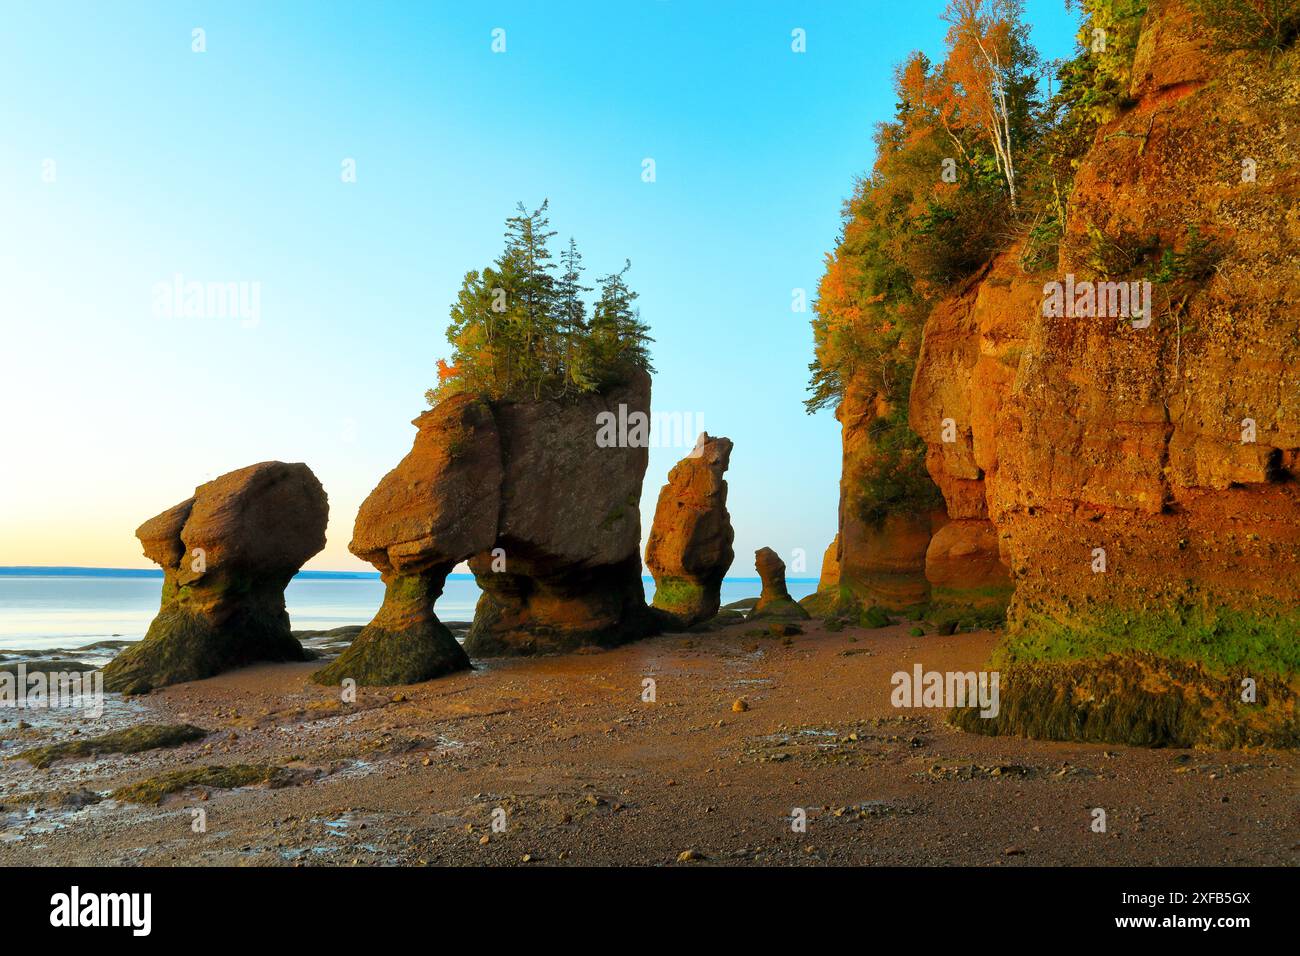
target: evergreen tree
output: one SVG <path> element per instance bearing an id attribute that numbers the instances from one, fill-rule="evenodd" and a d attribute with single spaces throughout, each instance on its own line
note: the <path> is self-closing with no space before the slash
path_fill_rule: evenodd
<path id="1" fill-rule="evenodd" d="M 635 367 L 650 370 L 647 328 L 633 304 L 636 296 L 624 279 L 630 265 L 600 281 L 601 293 L 589 320 L 584 294 L 593 290 L 582 283 L 582 258 L 573 239 L 560 257 L 560 275 L 549 248 L 548 202 L 532 212 L 519 203 L 517 214 L 506 220 L 505 249 L 493 266 L 467 273 L 450 314 L 447 336 L 453 348 L 451 362 L 438 361 L 438 384 L 425 395 L 431 405 L 453 394 L 467 392 L 495 399 L 528 399 L 555 398 L 603 389 L 624 381 Z"/>
<path id="2" fill-rule="evenodd" d="M 562 357 L 564 369 L 563 392 L 580 389 L 575 375 L 579 349 L 587 331 L 586 305 L 582 296 L 593 289 L 582 284 L 582 258 L 577 249 L 576 241 L 571 237 L 566 251 L 561 254 L 562 273 L 556 285 L 556 304 L 557 314 L 553 323 L 558 332 L 559 340 L 556 350 Z"/>
<path id="3" fill-rule="evenodd" d="M 639 311 L 633 304 L 638 295 L 628 287 L 624 277 L 630 268 L 630 262 L 625 262 L 624 268 L 599 280 L 601 294 L 593 309 L 585 359 L 581 371 L 583 380 L 589 388 L 603 388 L 623 382 L 634 368 L 641 368 L 652 372 L 647 345 L 652 340 L 648 335 L 648 326 L 641 322 Z"/>
<path id="4" fill-rule="evenodd" d="M 540 397 L 544 382 L 557 371 L 554 356 L 547 355 L 547 348 L 557 338 L 553 322 L 556 315 L 556 283 L 553 274 L 555 267 L 548 245 L 549 239 L 556 234 L 548 229 L 548 200 L 530 214 L 520 202 L 517 214 L 506 221 L 506 248 L 498 263 L 506 296 L 506 321 L 511 326 L 517 350 L 516 367 L 511 380 L 523 380 L 531 385 L 534 398 Z"/>

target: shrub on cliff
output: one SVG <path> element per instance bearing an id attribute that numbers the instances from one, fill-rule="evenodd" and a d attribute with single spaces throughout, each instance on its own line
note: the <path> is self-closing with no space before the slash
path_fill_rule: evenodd
<path id="1" fill-rule="evenodd" d="M 1267 53 L 1270 57 L 1294 44 L 1300 33 L 1300 2 L 1296 0 L 1189 0 L 1189 4 L 1214 35 L 1217 47 L 1222 50 L 1252 50 Z"/>
<path id="2" fill-rule="evenodd" d="M 599 280 L 600 294 L 589 315 L 583 295 L 593 289 L 582 284 L 582 259 L 572 238 L 560 258 L 560 275 L 548 245 L 551 238 L 546 203 L 529 214 L 521 202 L 516 215 L 507 219 L 505 251 L 492 265 L 467 273 L 452 311 L 446 337 L 453 347 L 452 362 L 438 361 L 438 384 L 425 395 L 431 406 L 454 394 L 469 393 L 495 399 L 557 398 L 602 390 L 624 383 L 637 368 L 652 372 L 647 345 L 651 340 L 634 304 L 637 295 L 624 281 L 630 265 Z"/>

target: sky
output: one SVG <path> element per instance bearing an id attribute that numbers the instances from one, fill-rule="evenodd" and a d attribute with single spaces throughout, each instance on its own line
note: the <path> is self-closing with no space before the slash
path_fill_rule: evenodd
<path id="1" fill-rule="evenodd" d="M 557 246 L 575 236 L 592 278 L 632 262 L 628 278 L 655 339 L 653 408 L 733 439 L 728 504 L 736 534 L 734 574 L 752 574 L 752 551 L 770 545 L 785 557 L 793 576 L 815 576 L 836 529 L 840 428 L 830 412 L 804 413 L 812 313 L 795 311 L 795 289 L 812 299 L 854 180 L 873 163 L 872 128 L 893 114 L 892 68 L 914 49 L 941 56 L 944 27 L 939 0 L 827 2 L 381 3 L 40 3 L 7 2 L 0 60 L 0 565 L 149 566 L 132 531 L 216 475 L 262 460 L 306 461 L 327 489 L 331 512 L 327 546 L 308 569 L 369 570 L 346 549 L 359 503 L 409 449 L 438 358 L 448 357 L 447 314 L 465 272 L 492 262 L 515 204 L 549 202 Z M 1076 24 L 1061 0 L 1028 0 L 1034 43 L 1046 58 L 1070 55 Z M 189 315 L 171 306 L 176 279 L 244 291 L 237 315 Z M 665 474 L 690 448 L 652 448 L 642 498 L 644 539 Z M 791 50 L 794 29 L 806 33 L 806 52 Z"/>

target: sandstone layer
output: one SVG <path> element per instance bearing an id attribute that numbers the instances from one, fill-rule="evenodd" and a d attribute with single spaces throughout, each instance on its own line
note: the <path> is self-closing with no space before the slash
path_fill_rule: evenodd
<path id="1" fill-rule="evenodd" d="M 726 506 L 727 484 L 723 476 L 727 469 L 733 444 L 728 438 L 713 438 L 702 432 L 693 451 L 674 466 L 660 492 L 645 555 L 645 563 L 657 583 L 652 606 L 664 615 L 668 627 L 687 628 L 715 617 L 719 610 L 722 581 L 734 558 L 734 532 Z"/>
<path id="2" fill-rule="evenodd" d="M 221 476 L 196 488 L 194 496 L 144 523 L 136 532 L 146 556 L 164 569 L 161 608 L 142 641 L 125 649 L 105 669 L 105 688 L 135 694 L 183 681 L 195 680 L 258 661 L 305 660 L 303 647 L 291 636 L 283 590 L 303 564 L 324 547 L 329 502 L 321 485 L 306 465 L 266 461 Z"/>

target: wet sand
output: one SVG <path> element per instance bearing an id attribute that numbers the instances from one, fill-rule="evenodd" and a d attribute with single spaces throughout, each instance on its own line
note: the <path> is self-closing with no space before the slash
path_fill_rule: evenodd
<path id="1" fill-rule="evenodd" d="M 742 623 L 708 634 L 662 636 L 610 651 L 550 658 L 485 660 L 476 671 L 411 687 L 361 690 L 354 705 L 306 679 L 319 663 L 256 666 L 111 707 L 105 723 L 82 725 L 82 734 L 97 735 L 133 722 L 194 723 L 213 732 L 206 739 L 174 749 L 58 762 L 45 771 L 11 759 L 0 763 L 0 862 L 7 865 L 926 865 L 1293 865 L 1300 861 L 1300 754 L 1269 751 L 1148 750 L 967 735 L 944 724 L 945 711 L 891 707 L 891 675 L 921 662 L 926 670 L 977 670 L 986 662 L 996 634 L 911 637 L 908 625 L 830 633 L 814 622 L 793 638 L 746 636 L 756 626 Z M 185 791 L 150 807 L 105 798 L 110 790 L 160 773 L 203 764 L 271 764 L 285 768 L 286 785 Z M 0 750 L 5 756 L 67 735 L 44 724 L 16 730 L 21 713 L 0 713 Z M 1093 832 L 1094 807 L 1106 810 L 1106 833 Z M 193 832 L 194 808 L 206 811 L 206 832 Z M 807 815 L 806 833 L 791 830 L 797 807 Z M 645 678 L 655 680 L 655 702 L 642 701 Z"/>

